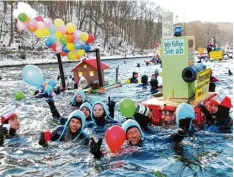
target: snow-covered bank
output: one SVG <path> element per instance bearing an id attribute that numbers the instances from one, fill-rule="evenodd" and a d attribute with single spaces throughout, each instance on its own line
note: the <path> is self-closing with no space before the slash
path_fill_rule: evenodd
<path id="1" fill-rule="evenodd" d="M 8 59 L 1 61 L 0 62 L 0 68 L 7 67 L 18 66 L 22 66 L 30 64 L 36 65 L 51 64 L 57 63 L 57 59 L 55 55 L 53 56 L 55 57 L 43 59 L 36 59 L 18 60 Z M 149 58 L 149 59 L 153 56 L 151 55 L 145 55 L 147 56 L 140 55 L 136 55 L 134 56 L 130 55 L 125 57 L 125 56 L 116 55 L 114 56 L 109 56 L 101 57 L 101 60 L 115 60 L 126 59 L 143 58 Z M 67 57 L 62 57 L 63 64 L 64 63 L 78 63 L 79 61 L 80 60 L 71 61 L 67 60 Z M 91 56 L 88 58 L 92 58 Z"/>

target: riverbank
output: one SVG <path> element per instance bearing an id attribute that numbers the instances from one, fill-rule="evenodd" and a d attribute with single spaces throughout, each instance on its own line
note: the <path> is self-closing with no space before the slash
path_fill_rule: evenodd
<path id="1" fill-rule="evenodd" d="M 41 59 L 37 59 L 23 60 L 18 60 L 8 59 L 1 61 L 0 62 L 0 68 L 7 67 L 13 67 L 29 65 L 30 64 L 35 65 L 39 65 L 56 64 L 58 62 L 56 56 L 52 57 L 54 58 Z M 125 56 L 127 57 L 121 56 L 109 56 L 101 57 L 102 62 L 103 61 L 108 60 L 123 60 L 127 59 L 142 58 L 149 58 L 149 59 L 154 55 L 136 55 L 134 56 Z M 62 62 L 65 63 L 78 63 L 80 60 L 71 61 L 67 60 L 67 58 L 66 57 L 62 57 Z"/>

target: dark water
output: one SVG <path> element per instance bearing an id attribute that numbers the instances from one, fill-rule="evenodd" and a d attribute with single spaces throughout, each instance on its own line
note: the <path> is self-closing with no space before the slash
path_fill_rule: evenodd
<path id="1" fill-rule="evenodd" d="M 194 139 L 185 139 L 183 143 L 184 150 L 184 154 L 179 154 L 172 148 L 170 143 L 166 143 L 162 140 L 173 131 L 170 129 L 164 129 L 160 127 L 152 127 L 155 133 L 146 135 L 144 146 L 141 150 L 125 155 L 113 157 L 107 157 L 99 161 L 94 161 L 90 155 L 86 146 L 78 146 L 72 143 L 58 144 L 52 142 L 47 150 L 38 145 L 39 133 L 44 130 L 50 130 L 58 126 L 53 120 L 45 99 L 36 99 L 32 97 L 34 88 L 27 85 L 22 81 L 21 76 L 22 67 L 13 67 L 11 68 L 1 68 L 0 71 L 3 78 L 0 82 L 0 107 L 11 103 L 15 104 L 19 113 L 21 127 L 19 133 L 21 138 L 9 143 L 4 147 L 0 147 L 0 176 L 51 176 L 115 176 L 119 177 L 126 176 L 155 176 L 162 177 L 166 176 L 171 177 L 195 177 L 193 176 L 206 177 L 233 176 L 233 138 L 231 134 L 217 134 L 209 133 L 204 131 L 197 133 Z M 124 64 L 123 60 L 105 61 L 111 68 L 106 72 L 105 77 L 111 80 L 115 80 L 115 67 L 120 66 L 120 75 L 119 77 L 122 82 L 131 76 L 133 71 L 138 70 L 141 75 L 146 74 L 150 76 L 158 66 L 153 65 L 149 66 L 145 66 L 144 59 L 138 59 L 134 60 L 127 60 Z M 151 97 L 149 90 L 143 90 L 133 85 L 123 85 L 122 87 L 113 89 L 100 96 L 102 97 L 104 102 L 107 102 L 108 95 L 117 102 L 115 116 L 121 121 L 123 118 L 119 113 L 119 101 L 123 98 L 128 97 L 140 102 Z M 224 63 L 207 63 L 207 65 L 213 69 L 213 73 L 222 81 L 217 84 L 217 92 L 225 92 L 233 99 L 233 78 L 227 75 L 227 69 L 232 66 L 232 60 Z M 72 111 L 69 105 L 72 95 L 70 94 L 61 95 L 55 96 L 55 103 L 62 115 L 66 116 Z M 56 79 L 59 72 L 57 65 L 40 66 L 46 79 Z M 22 101 L 14 101 L 12 93 L 16 90 L 20 90 L 24 92 L 26 98 Z M 64 64 L 65 72 L 69 75 L 70 71 L 74 64 Z M 137 63 L 141 63 L 142 67 L 136 68 Z M 86 130 L 91 135 L 92 131 Z M 105 134 L 101 131 L 100 135 Z M 52 70 L 48 69 L 52 66 Z"/>

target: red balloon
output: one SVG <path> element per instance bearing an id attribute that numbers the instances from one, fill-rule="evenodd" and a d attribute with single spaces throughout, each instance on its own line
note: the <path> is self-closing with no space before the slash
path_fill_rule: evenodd
<path id="1" fill-rule="evenodd" d="M 61 57 L 62 56 L 66 56 L 68 54 L 64 52 L 60 52 Z"/>
<path id="2" fill-rule="evenodd" d="M 124 143 L 126 139 L 126 134 L 122 127 L 116 125 L 109 127 L 105 134 L 105 139 L 108 146 L 111 151 L 115 151 L 121 148 Z"/>
<path id="3" fill-rule="evenodd" d="M 56 44 L 52 44 L 50 48 L 54 51 L 56 52 Z"/>
<path id="4" fill-rule="evenodd" d="M 69 43 L 73 43 L 75 38 L 74 39 L 74 35 L 72 34 L 68 34 L 66 37 L 66 38 Z"/>
<path id="5" fill-rule="evenodd" d="M 95 39 L 93 35 L 91 34 L 89 34 L 88 41 L 87 39 L 86 43 L 93 43 Z"/>
<path id="6" fill-rule="evenodd" d="M 44 22 L 43 18 L 40 16 L 38 16 L 34 18 L 36 21 L 40 21 Z"/>

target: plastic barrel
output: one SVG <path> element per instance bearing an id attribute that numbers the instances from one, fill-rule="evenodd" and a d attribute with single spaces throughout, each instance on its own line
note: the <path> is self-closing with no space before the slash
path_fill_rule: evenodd
<path id="1" fill-rule="evenodd" d="M 200 63 L 198 64 L 193 65 L 195 66 L 187 67 L 185 68 L 182 73 L 182 77 L 185 82 L 190 83 L 195 81 L 198 73 L 201 71 L 205 70 L 206 68 L 206 66 L 204 64 Z"/>

